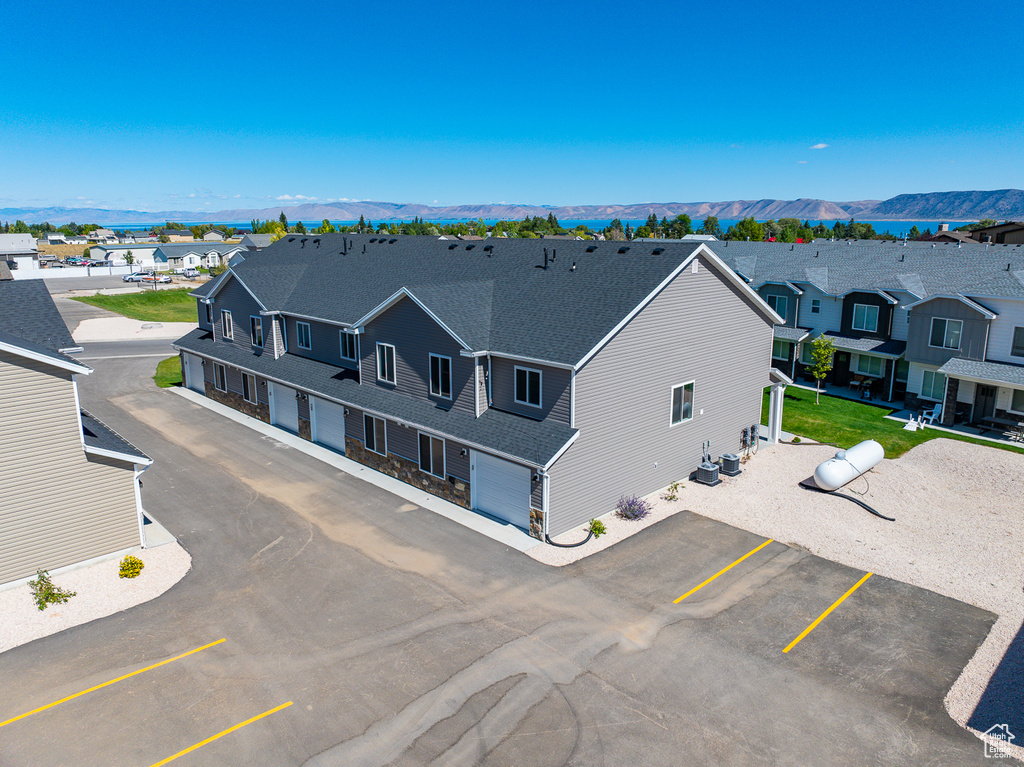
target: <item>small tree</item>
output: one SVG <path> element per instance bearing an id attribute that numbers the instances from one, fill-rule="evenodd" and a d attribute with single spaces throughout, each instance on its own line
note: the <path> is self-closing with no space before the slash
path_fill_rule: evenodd
<path id="1" fill-rule="evenodd" d="M 133 255 L 131 250 L 128 250 L 125 255 L 125 261 L 130 268 L 133 264 L 135 259 Z"/>
<path id="2" fill-rule="evenodd" d="M 833 368 L 834 342 L 822 334 L 811 343 L 811 353 L 812 363 L 809 369 L 816 380 L 816 404 L 820 404 L 820 386 L 821 382 Z"/>

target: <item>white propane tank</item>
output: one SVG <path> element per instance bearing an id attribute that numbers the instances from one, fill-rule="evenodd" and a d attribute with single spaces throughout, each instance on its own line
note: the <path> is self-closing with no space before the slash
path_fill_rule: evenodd
<path id="1" fill-rule="evenodd" d="M 827 491 L 833 491 L 842 487 L 877 465 L 884 457 L 884 449 L 876 440 L 866 440 L 845 451 L 840 450 L 833 458 L 820 464 L 815 470 L 813 477 L 816 484 L 820 489 Z"/>

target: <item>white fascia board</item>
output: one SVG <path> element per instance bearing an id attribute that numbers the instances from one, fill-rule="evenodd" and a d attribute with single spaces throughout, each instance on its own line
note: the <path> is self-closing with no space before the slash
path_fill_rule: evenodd
<path id="1" fill-rule="evenodd" d="M 985 307 L 961 294 L 937 294 L 906 305 L 905 308 L 908 309 L 924 304 L 936 299 L 945 299 L 958 301 L 973 309 L 989 319 L 995 319 L 998 315 Z"/>
<path id="2" fill-rule="evenodd" d="M 482 353 L 493 357 L 497 357 L 525 363 L 542 365 L 550 367 L 568 370 L 575 370 L 576 366 L 567 363 L 557 362 L 541 359 L 503 353 L 499 351 L 490 350 Z"/>
<path id="3" fill-rule="evenodd" d="M 541 467 L 546 473 L 557 461 L 572 445 L 580 437 L 580 433 L 578 430 L 556 453 L 548 462 L 545 466 Z"/>
<path id="4" fill-rule="evenodd" d="M 152 459 L 144 459 L 138 456 L 86 445 L 84 449 L 86 453 L 103 457 L 124 461 L 130 463 L 147 466 L 152 465 Z"/>
<path id="5" fill-rule="evenodd" d="M 853 289 L 838 295 L 839 298 L 843 298 L 854 293 L 873 293 L 878 295 L 888 302 L 890 304 L 899 304 L 898 300 L 882 290 L 876 289 Z"/>
<path id="6" fill-rule="evenodd" d="M 798 296 L 802 295 L 804 291 L 792 282 L 781 280 L 766 280 L 758 285 L 757 288 L 763 287 L 765 285 L 780 285 L 788 288 Z"/>
<path id="7" fill-rule="evenodd" d="M 402 287 L 397 292 L 373 309 L 366 315 L 353 324 L 361 328 L 395 304 L 404 297 L 408 297 L 436 323 L 450 335 L 465 351 L 472 348 L 467 344 L 432 311 L 411 292 L 406 287 Z"/>
<path id="8" fill-rule="evenodd" d="M 0 341 L 0 351 L 5 351 L 9 353 L 76 373 L 88 375 L 92 373 L 93 369 L 83 364 L 66 360 L 59 359 L 22 348 L 16 345 Z"/>
<path id="9" fill-rule="evenodd" d="M 785 319 L 776 313 L 760 295 L 703 243 L 702 243 L 685 259 L 647 296 L 632 310 L 573 367 L 577 370 L 581 369 L 589 360 L 677 277 L 689 266 L 696 257 L 702 255 L 710 261 L 727 281 L 748 297 L 773 325 L 785 325 Z"/>
<path id="10" fill-rule="evenodd" d="M 793 379 L 791 378 L 776 367 L 772 367 L 770 370 L 770 375 L 779 379 L 778 383 L 785 385 L 793 384 Z"/>
<path id="11" fill-rule="evenodd" d="M 290 312 L 280 311 L 267 311 L 266 314 L 279 314 L 297 319 L 313 321 L 347 329 L 353 327 L 347 323 L 323 318 L 298 314 Z"/>

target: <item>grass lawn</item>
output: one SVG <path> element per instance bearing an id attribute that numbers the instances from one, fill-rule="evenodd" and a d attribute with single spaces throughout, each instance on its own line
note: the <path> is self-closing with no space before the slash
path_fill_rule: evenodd
<path id="1" fill-rule="evenodd" d="M 180 357 L 176 355 L 160 361 L 157 365 L 154 380 L 157 386 L 161 388 L 167 388 L 182 384 L 183 379 L 182 374 Z"/>
<path id="2" fill-rule="evenodd" d="M 896 458 L 917 445 L 934 438 L 945 438 L 995 447 L 1021 453 L 1023 449 L 928 428 L 912 432 L 904 430 L 901 422 L 884 419 L 885 415 L 892 413 L 893 409 L 821 394 L 821 405 L 815 405 L 815 392 L 791 386 L 785 389 L 782 430 L 820 442 L 835 443 L 846 449 L 866 439 L 874 439 L 882 445 L 888 458 Z M 766 389 L 762 410 L 762 423 L 767 423 L 769 394 Z"/>
<path id="3" fill-rule="evenodd" d="M 115 295 L 99 295 L 75 297 L 75 300 L 115 312 L 133 319 L 149 322 L 197 322 L 197 308 L 196 299 L 187 295 L 192 288 L 161 290 Z"/>

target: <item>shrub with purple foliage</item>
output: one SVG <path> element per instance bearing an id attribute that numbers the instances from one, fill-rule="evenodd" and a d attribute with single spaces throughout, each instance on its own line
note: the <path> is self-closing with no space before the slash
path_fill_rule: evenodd
<path id="1" fill-rule="evenodd" d="M 628 520 L 638 520 L 643 518 L 650 512 L 651 508 L 650 504 L 645 500 L 634 495 L 634 496 L 622 496 L 617 503 L 616 512 L 619 517 Z"/>

